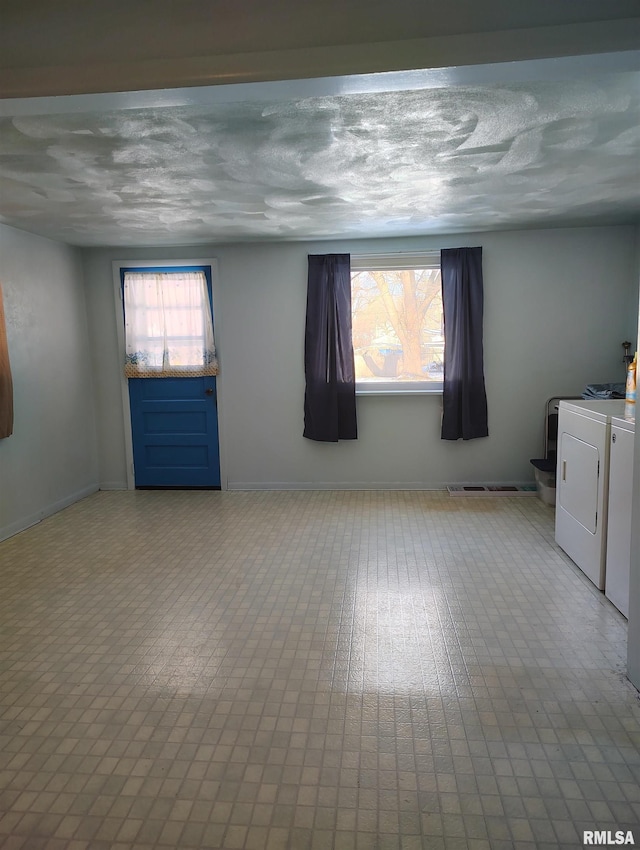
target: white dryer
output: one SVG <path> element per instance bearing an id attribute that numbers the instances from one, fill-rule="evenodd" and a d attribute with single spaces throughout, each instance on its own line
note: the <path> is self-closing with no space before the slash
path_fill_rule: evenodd
<path id="1" fill-rule="evenodd" d="M 622 416 L 624 412 L 624 400 L 590 400 L 586 401 L 560 401 L 558 421 L 555 540 L 600 590 L 604 590 L 605 582 L 607 511 L 611 416 Z"/>
<path id="2" fill-rule="evenodd" d="M 635 421 L 613 416 L 611 421 L 607 543 L 605 594 L 621 612 L 624 616 L 628 618 L 629 604 L 629 588 L 631 557 L 633 467 Z"/>

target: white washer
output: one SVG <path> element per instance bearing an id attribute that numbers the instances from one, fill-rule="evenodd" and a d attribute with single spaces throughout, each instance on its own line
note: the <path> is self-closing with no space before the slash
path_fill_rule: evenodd
<path id="1" fill-rule="evenodd" d="M 629 584 L 631 557 L 632 505 L 634 442 L 635 425 L 634 421 L 619 417 L 611 417 L 608 514 L 605 589 L 605 594 L 624 616 L 628 618 L 629 602 Z"/>
<path id="2" fill-rule="evenodd" d="M 610 420 L 612 416 L 622 416 L 624 412 L 624 400 L 595 400 L 591 401 L 560 401 L 558 427 L 556 511 L 555 540 L 600 590 L 604 590 L 605 582 L 608 479 L 609 473 Z"/>

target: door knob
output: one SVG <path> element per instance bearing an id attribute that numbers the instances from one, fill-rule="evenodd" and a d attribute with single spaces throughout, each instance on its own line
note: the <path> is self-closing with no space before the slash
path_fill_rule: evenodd
<path id="1" fill-rule="evenodd" d="M 212 388 L 208 388 L 205 390 L 205 394 L 210 396 L 213 395 L 213 390 Z"/>

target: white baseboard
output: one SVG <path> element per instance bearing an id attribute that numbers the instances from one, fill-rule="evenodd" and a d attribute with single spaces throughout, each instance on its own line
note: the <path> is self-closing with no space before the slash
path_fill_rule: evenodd
<path id="1" fill-rule="evenodd" d="M 279 490 L 294 491 L 323 490 L 419 490 L 446 490 L 447 484 L 443 482 L 322 482 L 315 481 L 307 482 L 237 482 L 229 481 L 227 490 Z"/>
<path id="2" fill-rule="evenodd" d="M 98 484 L 96 483 L 77 491 L 62 499 L 48 505 L 36 512 L 28 516 L 22 518 L 4 527 L 0 528 L 0 541 L 4 540 L 38 523 L 42 520 L 60 511 L 74 503 L 98 491 Z"/>
<path id="3" fill-rule="evenodd" d="M 108 482 L 100 482 L 99 490 L 104 491 L 115 491 L 128 490 L 128 485 L 126 481 L 116 481 L 112 482 L 106 481 Z"/>
<path id="4" fill-rule="evenodd" d="M 320 482 L 316 481 L 306 482 L 286 482 L 281 481 L 267 482 L 256 482 L 228 481 L 228 491 L 243 491 L 277 490 L 286 491 L 331 490 L 384 490 L 407 491 L 446 491 L 452 484 L 465 485 L 471 485 L 476 482 L 387 482 Z M 493 486 L 515 486 L 520 488 L 531 487 L 534 482 L 495 481 L 489 482 L 482 481 L 482 485 Z"/>

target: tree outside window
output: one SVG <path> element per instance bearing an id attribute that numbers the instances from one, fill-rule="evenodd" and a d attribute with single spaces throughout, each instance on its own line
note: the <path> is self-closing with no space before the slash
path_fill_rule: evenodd
<path id="1" fill-rule="evenodd" d="M 395 384 L 398 388 L 441 383 L 443 378 L 443 360 L 444 348 L 442 299 L 439 263 L 431 265 L 423 262 L 423 267 L 394 268 L 365 268 L 366 257 L 352 265 L 352 328 L 357 383 L 361 387 Z"/>

